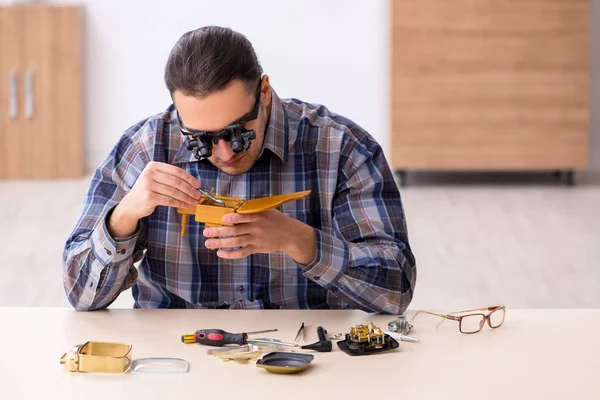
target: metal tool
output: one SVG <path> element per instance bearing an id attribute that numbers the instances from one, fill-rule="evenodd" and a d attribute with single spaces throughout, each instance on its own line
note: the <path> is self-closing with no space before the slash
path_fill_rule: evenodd
<path id="1" fill-rule="evenodd" d="M 254 334 L 277 331 L 277 329 L 272 329 L 234 334 L 220 329 L 201 329 L 192 334 L 185 334 L 181 336 L 182 343 L 198 343 L 218 347 L 230 344 L 243 345 L 248 344 L 247 337 L 250 334 Z"/>
<path id="2" fill-rule="evenodd" d="M 296 347 L 300 347 L 300 345 L 295 343 L 282 342 L 282 341 L 277 339 L 271 338 L 259 338 L 255 339 L 247 339 L 247 343 L 256 345 L 261 346 L 281 346 Z"/>
<path id="3" fill-rule="evenodd" d="M 415 343 L 419 342 L 421 341 L 417 338 L 399 333 L 398 332 L 384 331 L 385 334 L 387 334 L 393 338 L 397 340 L 398 340 Z"/>
<path id="4" fill-rule="evenodd" d="M 207 355 L 212 355 L 217 353 L 230 352 L 228 351 L 235 352 L 247 352 L 251 350 L 251 348 L 250 350 L 251 345 L 245 344 L 246 345 L 236 346 L 231 346 L 215 348 L 211 348 L 206 351 Z"/>
<path id="5" fill-rule="evenodd" d="M 318 326 L 317 331 L 319 341 L 309 345 L 305 345 L 301 347 L 302 349 L 313 350 L 320 352 L 332 352 L 332 343 L 327 337 L 327 332 L 322 326 Z"/>
<path id="6" fill-rule="evenodd" d="M 276 332 L 279 330 L 275 328 L 276 329 L 269 329 L 256 331 L 246 332 L 247 335 L 261 334 L 262 333 Z"/>
<path id="7" fill-rule="evenodd" d="M 198 188 L 198 191 L 203 195 L 208 198 L 212 201 L 219 204 L 223 207 L 226 207 L 226 203 L 222 200 L 217 198 L 210 193 L 200 188 Z"/>
<path id="8" fill-rule="evenodd" d="M 304 337 L 304 323 L 303 321 L 299 329 L 295 338 L 295 340 L 297 343 L 299 339 L 301 336 L 303 341 Z"/>

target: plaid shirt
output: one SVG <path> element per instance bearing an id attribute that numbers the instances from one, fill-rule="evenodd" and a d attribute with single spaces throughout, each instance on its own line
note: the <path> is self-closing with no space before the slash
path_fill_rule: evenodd
<path id="1" fill-rule="evenodd" d="M 66 243 L 63 256 L 64 287 L 70 302 L 76 310 L 94 310 L 106 307 L 123 291 L 132 286 L 136 307 L 155 308 L 249 308 L 330 309 L 356 308 L 373 312 L 402 313 L 411 301 L 416 279 L 415 260 L 409 246 L 401 198 L 381 148 L 369 134 L 353 122 L 329 111 L 325 107 L 302 102 L 295 99 L 282 100 L 273 92 L 271 113 L 261 155 L 250 171 L 240 176 L 229 176 L 215 167 L 208 160 L 199 161 L 186 149 L 173 104 L 163 113 L 142 121 L 127 130 L 103 163 L 95 172 L 76 225 Z M 143 169 L 151 160 L 178 166 L 200 180 L 202 187 L 215 190 L 215 194 L 247 199 L 308 190 L 312 191 L 308 198 L 280 205 L 280 211 L 313 227 L 316 237 L 316 258 L 308 265 L 299 265 L 285 253 L 255 254 L 238 260 L 222 259 L 204 246 L 203 225 L 191 219 L 185 237 L 180 237 L 181 217 L 174 208 L 158 206 L 150 216 L 141 219 L 136 233 L 128 238 L 112 238 L 106 227 L 106 220 L 112 210 L 132 187 Z"/>

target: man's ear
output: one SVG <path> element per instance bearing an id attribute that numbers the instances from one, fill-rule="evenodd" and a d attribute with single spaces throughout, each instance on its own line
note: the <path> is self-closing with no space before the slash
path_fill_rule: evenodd
<path id="1" fill-rule="evenodd" d="M 261 97 L 261 103 L 265 105 L 265 106 L 270 104 L 271 100 L 272 91 L 272 87 L 270 86 L 269 77 L 269 76 L 265 74 L 262 78 Z"/>

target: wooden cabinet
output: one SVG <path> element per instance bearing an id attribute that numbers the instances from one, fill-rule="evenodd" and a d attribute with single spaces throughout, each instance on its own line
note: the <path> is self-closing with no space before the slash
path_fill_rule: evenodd
<path id="1" fill-rule="evenodd" d="M 55 178 L 78 177 L 83 176 L 83 116 L 82 93 L 81 8 L 77 6 L 33 5 L 0 6 L 0 178 Z"/>
<path id="2" fill-rule="evenodd" d="M 392 167 L 397 170 L 570 170 L 586 167 L 588 158 L 589 25 L 590 15 L 590 0 L 392 0 Z"/>

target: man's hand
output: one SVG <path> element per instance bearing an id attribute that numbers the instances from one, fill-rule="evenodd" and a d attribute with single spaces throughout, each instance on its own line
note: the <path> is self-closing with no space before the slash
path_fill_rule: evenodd
<path id="1" fill-rule="evenodd" d="M 108 230 L 113 237 L 128 237 L 135 232 L 138 220 L 153 213 L 158 205 L 184 208 L 195 207 L 201 195 L 197 190 L 200 186 L 200 182 L 182 169 L 165 163 L 155 162 L 150 162 L 146 166 L 132 188 L 117 206 L 111 215 L 107 225 Z"/>
<path id="2" fill-rule="evenodd" d="M 315 244 L 315 236 L 313 228 L 301 222 L 287 216 L 275 209 L 259 213 L 246 215 L 234 213 L 228 214 L 223 217 L 223 222 L 236 225 L 232 227 L 213 227 L 204 229 L 203 235 L 208 238 L 205 244 L 208 249 L 220 249 L 216 252 L 219 257 L 231 259 L 242 258 L 255 253 L 270 253 L 281 251 L 289 255 L 299 264 L 306 265 L 313 261 L 316 253 Z M 242 247 L 236 250 L 224 250 L 222 249 Z"/>

